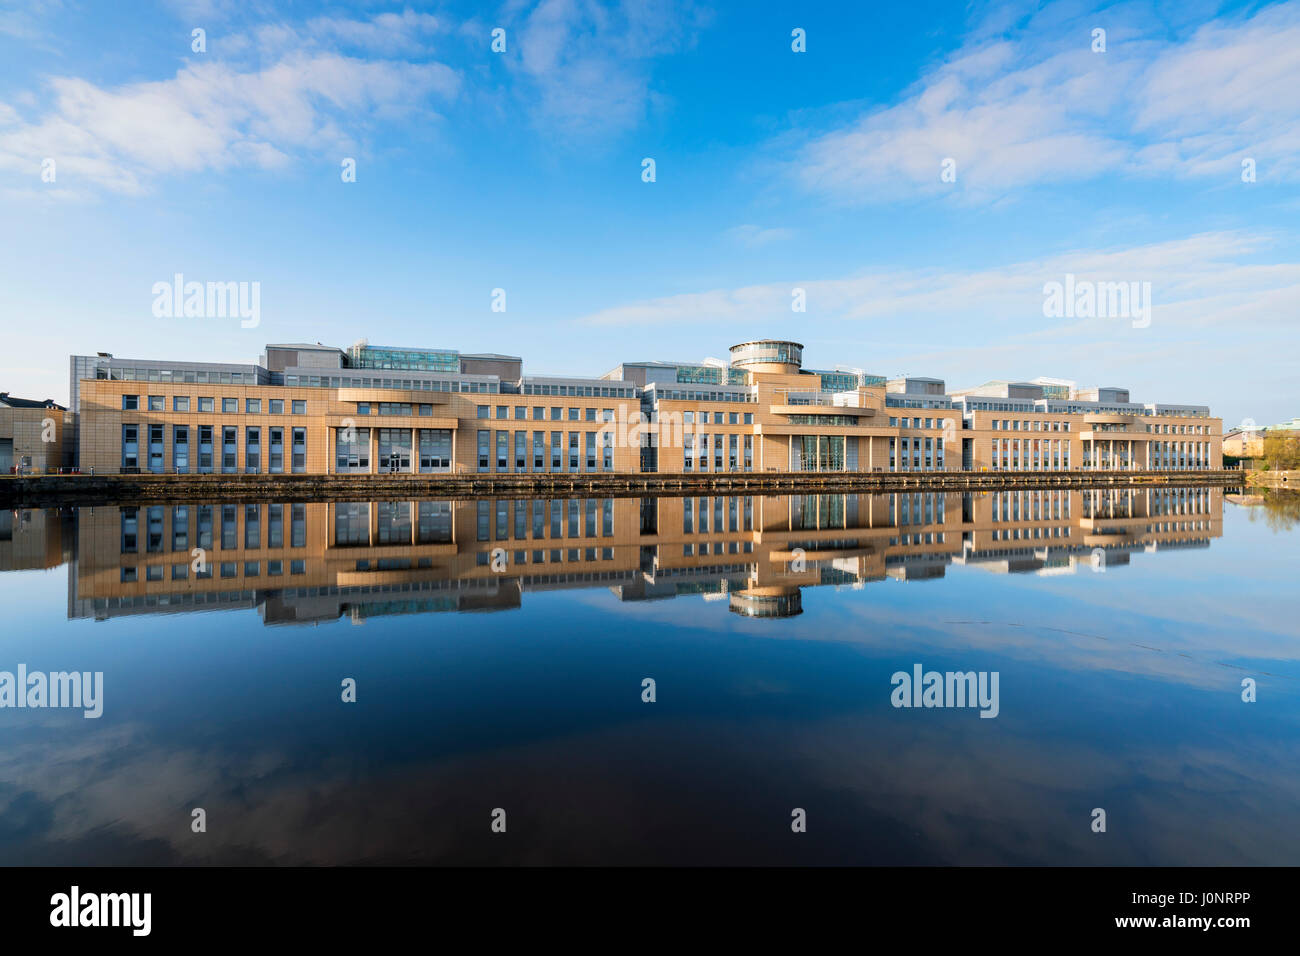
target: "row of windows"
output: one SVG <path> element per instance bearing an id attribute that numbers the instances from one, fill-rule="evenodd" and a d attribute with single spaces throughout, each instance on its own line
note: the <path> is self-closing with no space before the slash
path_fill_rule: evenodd
<path id="1" fill-rule="evenodd" d="M 753 412 L 720 412 L 698 411 L 698 424 L 729 424 L 734 425 L 738 424 L 753 425 Z M 683 411 L 682 416 L 684 424 L 695 424 L 697 413 L 691 411 Z"/>
<path id="2" fill-rule="evenodd" d="M 1015 420 L 1004 420 L 998 419 L 991 422 L 992 430 L 1012 431 L 1010 430 L 1037 431 L 1070 432 L 1072 423 L 1068 421 Z"/>
<path id="3" fill-rule="evenodd" d="M 175 473 L 234 473 L 238 471 L 239 426 L 173 425 L 170 429 L 171 471 Z M 121 465 L 123 472 L 134 473 L 144 470 L 154 473 L 167 473 L 167 425 L 159 424 L 144 425 L 129 423 L 122 425 Z M 307 442 L 306 427 L 271 427 L 266 429 L 269 446 L 266 450 L 267 472 L 273 474 L 286 472 L 286 431 L 290 440 L 288 471 L 305 474 Z M 262 426 L 244 428 L 244 473 L 261 473 L 263 463 Z"/>
<path id="4" fill-rule="evenodd" d="M 616 421 L 613 408 L 605 408 L 598 410 L 593 407 L 582 409 L 574 407 L 567 408 L 567 420 L 564 407 L 549 407 L 549 420 L 556 421 L 566 420 L 573 421 L 585 420 L 591 422 L 597 421 L 610 422 Z M 477 419 L 490 419 L 505 420 L 511 418 L 511 406 L 503 405 L 493 406 L 479 405 L 476 411 Z M 513 420 L 529 420 L 529 406 L 513 406 Z M 531 406 L 531 420 L 547 420 L 547 406 Z"/>
<path id="5" fill-rule="evenodd" d="M 993 439 L 992 444 L 992 468 L 996 470 L 1068 470 L 1071 466 L 1069 439 Z"/>
<path id="6" fill-rule="evenodd" d="M 741 498 L 733 496 L 705 498 L 698 498 L 698 507 L 695 498 L 683 498 L 683 532 L 688 534 L 753 531 L 753 498 L 748 496 Z"/>
<path id="7" fill-rule="evenodd" d="M 431 416 L 433 412 L 433 405 L 426 403 L 415 404 L 409 403 L 385 402 L 374 403 L 368 402 L 358 402 L 356 406 L 358 415 L 370 416 L 373 412 L 381 416 L 411 416 L 417 412 L 421 416 Z"/>
<path id="8" fill-rule="evenodd" d="M 614 499 L 600 499 L 512 500 L 478 501 L 476 519 L 477 541 L 520 539 L 614 537 Z"/>
<path id="9" fill-rule="evenodd" d="M 216 413 L 216 397 L 199 396 L 193 409 L 201 413 Z M 192 411 L 191 396 L 172 396 L 172 412 L 188 412 Z M 166 410 L 164 395 L 147 395 L 145 410 L 162 412 Z M 123 394 L 121 407 L 124 411 L 141 410 L 139 394 Z M 244 414 L 262 414 L 263 400 L 259 398 L 246 398 L 244 402 Z M 239 414 L 239 398 L 221 398 L 221 414 Z M 284 414 L 285 401 L 281 399 L 270 399 L 267 403 L 268 413 L 274 415 Z M 305 400 L 291 400 L 291 412 L 296 415 L 303 415 L 307 412 Z"/>
<path id="10" fill-rule="evenodd" d="M 944 429 L 947 422 L 955 420 L 945 418 L 919 417 L 895 417 L 891 416 L 888 423 L 892 427 L 919 429 Z"/>
<path id="11" fill-rule="evenodd" d="M 259 384 L 256 372 L 157 369 L 105 367 L 96 367 L 95 378 L 101 380 L 177 383 L 255 385 Z"/>
<path id="12" fill-rule="evenodd" d="M 758 403 L 758 396 L 750 392 L 713 392 L 689 390 L 665 389 L 657 387 L 652 390 L 646 390 L 657 400 Z"/>
<path id="13" fill-rule="evenodd" d="M 198 580 L 211 579 L 214 575 L 214 566 L 222 579 L 235 578 L 239 576 L 239 566 L 237 562 L 221 562 L 218 566 L 209 565 L 194 572 L 194 578 Z M 185 580 L 190 577 L 191 565 L 184 563 L 175 563 L 170 566 L 171 580 Z M 132 583 L 140 580 L 137 566 L 123 566 L 120 570 L 120 579 L 122 583 Z M 145 568 L 145 581 L 164 581 L 164 567 L 156 565 L 150 565 Z M 259 577 L 261 573 L 261 561 L 243 562 L 243 578 Z M 267 561 L 267 577 L 283 576 L 284 571 L 284 562 L 280 560 Z M 305 574 L 305 560 L 291 560 L 289 564 L 289 572 L 292 576 Z"/>
<path id="14" fill-rule="evenodd" d="M 705 472 L 710 471 L 710 460 L 714 472 L 744 470 L 753 471 L 753 435 L 714 434 L 710 443 L 710 435 L 702 433 L 683 435 L 683 471 L 688 472 L 698 471 Z"/>
<path id="15" fill-rule="evenodd" d="M 376 388 L 471 393 L 500 393 L 500 384 L 496 381 L 468 381 L 452 380 L 355 378 L 347 376 L 286 375 L 283 380 L 286 387 L 360 388 Z"/>
<path id="16" fill-rule="evenodd" d="M 1035 521 L 1070 518 L 1072 493 L 1068 491 L 1014 491 L 994 492 L 991 497 L 992 520 L 996 522 L 1017 521 Z"/>
<path id="17" fill-rule="evenodd" d="M 526 383 L 521 387 L 522 394 L 533 395 L 588 397 L 634 397 L 634 389 L 630 387 L 610 386 L 585 386 Z"/>
<path id="18" fill-rule="evenodd" d="M 240 547 L 239 523 L 242 516 L 244 531 L 242 538 L 244 549 L 261 549 L 264 530 L 267 548 L 283 548 L 285 544 L 285 514 L 289 515 L 289 547 L 304 548 L 307 543 L 306 504 L 249 504 L 122 507 L 120 517 L 120 549 L 123 554 L 140 552 L 142 517 L 144 522 L 144 550 L 149 553 L 182 552 L 195 548 L 207 550 L 234 550 Z M 197 560 L 191 563 L 198 571 L 206 562 Z M 165 521 L 170 516 L 170 538 L 165 528 Z"/>
<path id="19" fill-rule="evenodd" d="M 427 429 L 375 428 L 377 471 L 381 473 L 414 472 L 413 464 L 418 464 L 418 473 L 449 472 L 453 464 L 453 432 L 449 429 Z M 372 436 L 370 427 L 335 430 L 335 472 L 340 473 L 371 473 Z"/>
<path id="20" fill-rule="evenodd" d="M 944 438 L 912 438 L 904 437 L 897 439 L 890 437 L 889 442 L 889 470 L 914 470 L 945 469 Z"/>
<path id="21" fill-rule="evenodd" d="M 547 471 L 547 460 L 550 472 L 613 471 L 613 435 L 606 432 L 568 432 L 567 445 L 564 432 L 551 432 L 549 446 L 546 440 L 547 432 L 532 431 L 531 454 L 527 431 L 514 431 L 512 456 L 511 432 L 480 430 L 477 434 L 477 472 L 491 471 L 524 473 L 528 471 L 539 472 Z"/>

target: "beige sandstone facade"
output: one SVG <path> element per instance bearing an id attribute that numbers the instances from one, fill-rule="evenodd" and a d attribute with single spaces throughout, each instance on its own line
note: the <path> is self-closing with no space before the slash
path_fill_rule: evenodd
<path id="1" fill-rule="evenodd" d="M 70 608 L 84 616 L 241 604 L 266 606 L 268 619 L 303 620 L 311 617 L 518 606 L 523 591 L 596 584 L 612 587 L 625 599 L 707 592 L 729 597 L 736 612 L 765 617 L 798 611 L 799 588 L 942 576 L 950 565 L 978 566 L 993 572 L 1065 573 L 1126 564 L 1131 556 L 1165 548 L 1203 547 L 1222 534 L 1223 491 L 1217 488 L 1157 488 L 858 495 L 754 496 L 319 503 L 196 503 L 84 509 L 79 516 Z"/>
<path id="2" fill-rule="evenodd" d="M 802 345 L 764 339 L 734 346 L 729 366 L 626 362 L 599 380 L 524 377 L 519 358 L 357 346 L 347 351 L 321 346 L 269 346 L 261 366 L 226 366 L 72 357 L 77 467 L 83 472 L 275 474 L 280 473 L 703 473 L 760 471 L 1210 470 L 1222 467 L 1222 427 L 1205 407 L 1132 403 L 1124 389 L 1076 389 L 1050 384 L 999 382 L 952 394 L 936 379 L 887 380 L 855 370 L 815 371 L 802 368 Z"/>

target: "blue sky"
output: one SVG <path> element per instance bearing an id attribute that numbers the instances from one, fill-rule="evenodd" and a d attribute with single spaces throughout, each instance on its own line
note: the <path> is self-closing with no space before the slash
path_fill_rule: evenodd
<path id="1" fill-rule="evenodd" d="M 0 388 L 27 397 L 67 398 L 67 354 L 102 350 L 129 357 L 254 361 L 267 341 L 425 345 L 522 354 L 528 373 L 602 374 L 621 360 L 721 357 L 730 343 L 764 335 L 802 340 L 806 365 L 945 377 L 952 387 L 1042 375 L 1131 388 L 1135 400 L 1207 403 L 1227 421 L 1275 422 L 1300 413 L 1295 391 L 1300 300 L 1300 3 L 821 4 L 699 3 L 316 4 L 177 0 L 129 4 L 39 0 L 0 9 L 0 320 L 5 331 Z M 260 326 L 219 318 L 155 318 L 151 286 L 181 272 L 188 280 L 260 282 Z M 1151 282 L 1152 320 L 1045 318 L 1043 286 L 1070 273 L 1089 281 Z M 506 289 L 507 312 L 491 312 L 492 289 Z M 806 290 L 807 312 L 791 312 L 792 289 Z M 342 182 L 341 161 L 356 159 L 356 182 Z M 791 50 L 793 28 L 806 30 L 806 53 Z M 505 29 L 506 52 L 490 50 L 495 27 Z M 643 158 L 655 159 L 656 181 L 642 181 Z M 206 51 L 192 50 L 193 29 L 206 30 Z M 939 176 L 946 158 L 956 162 L 954 183 Z M 1105 29 L 1106 51 L 1093 51 L 1096 28 Z M 1243 182 L 1244 159 L 1254 160 L 1255 182 Z"/>

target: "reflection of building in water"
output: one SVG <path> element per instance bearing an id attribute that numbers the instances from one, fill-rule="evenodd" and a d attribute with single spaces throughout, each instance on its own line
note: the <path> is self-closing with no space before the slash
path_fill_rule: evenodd
<path id="1" fill-rule="evenodd" d="M 497 610 L 518 607 L 525 591 L 608 587 L 623 601 L 650 600 L 696 594 L 727 601 L 732 612 L 753 617 L 787 617 L 801 611 L 801 588 L 820 585 L 855 586 L 888 578 L 911 581 L 942 577 L 953 563 L 1006 572 L 1068 573 L 1081 564 L 1122 565 L 1133 552 L 1206 545 L 1221 534 L 1222 489 L 1162 488 L 806 496 L 434 501 L 423 502 L 186 504 L 83 508 L 76 526 L 76 557 L 69 569 L 70 613 L 82 617 L 257 606 L 268 624 L 441 611 Z"/>
<path id="2" fill-rule="evenodd" d="M 7 571 L 56 568 L 70 559 L 71 536 L 71 514 L 54 509 L 17 509 L 0 511 L 0 572 Z"/>

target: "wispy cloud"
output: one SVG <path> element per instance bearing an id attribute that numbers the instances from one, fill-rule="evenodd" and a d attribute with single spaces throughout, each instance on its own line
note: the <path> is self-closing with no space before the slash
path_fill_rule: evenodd
<path id="1" fill-rule="evenodd" d="M 105 88 L 83 79 L 63 76 L 48 80 L 53 105 L 43 118 L 25 121 L 14 108 L 0 105 L 0 168 L 37 177 L 44 158 L 54 158 L 60 183 L 83 183 L 125 193 L 144 192 L 152 175 L 248 167 L 273 168 L 286 164 L 297 150 L 316 152 L 349 146 L 371 118 L 393 118 L 424 108 L 432 96 L 448 100 L 456 94 L 460 81 L 457 73 L 442 63 L 360 59 L 328 51 L 295 51 L 260 69 L 242 69 L 222 60 L 200 60 L 187 64 L 170 79 Z M 367 41 L 391 45 L 396 32 L 362 33 Z M 338 20 L 329 29 L 340 30 Z"/>
<path id="2" fill-rule="evenodd" d="M 790 322 L 793 289 L 806 290 L 808 318 L 821 322 L 943 322 L 956 328 L 977 327 L 988 335 L 996 325 L 1009 324 L 1018 339 L 1043 335 L 1059 341 L 1063 335 L 1114 330 L 1116 319 L 1050 320 L 1043 317 L 1044 284 L 1072 274 L 1079 280 L 1152 282 L 1156 323 L 1166 322 L 1180 329 L 1280 325 L 1294 321 L 1294 303 L 1300 300 L 1300 263 L 1268 263 L 1248 261 L 1269 246 L 1269 237 L 1224 231 L 1123 249 L 1083 250 L 981 270 L 904 269 L 871 271 L 838 278 L 815 279 L 792 276 L 789 281 L 676 295 L 613 306 L 582 317 L 581 324 L 624 326 L 711 322 Z"/>
<path id="3" fill-rule="evenodd" d="M 784 228 L 765 228 L 751 224 L 744 224 L 732 228 L 726 231 L 726 236 L 733 241 L 749 247 L 758 247 L 774 242 L 791 239 L 794 234 L 792 230 Z"/>
<path id="4" fill-rule="evenodd" d="M 706 22 L 706 14 L 686 0 L 626 0 L 609 6 L 586 0 L 544 0 L 520 16 L 518 29 L 518 54 L 509 60 L 523 86 L 519 94 L 529 101 L 535 123 L 581 137 L 622 132 L 646 117 L 657 96 L 651 81 L 651 60 L 689 46 L 697 29 Z"/>
<path id="5" fill-rule="evenodd" d="M 879 201 L 952 192 L 969 200 L 986 201 L 1026 185 L 1079 181 L 1104 174 L 1222 176 L 1229 183 L 1245 157 L 1254 158 L 1271 179 L 1300 176 L 1300 98 L 1288 93 L 1300 87 L 1300 4 L 1268 8 L 1249 18 L 1215 20 L 1181 41 L 1148 38 L 1123 26 L 1123 12 L 1084 15 L 1046 29 L 1036 21 L 993 38 L 984 32 L 921 78 L 898 104 L 868 111 L 848 126 L 818 135 L 804 146 L 794 163 L 794 175 L 808 188 L 851 200 Z M 1110 26 L 1105 53 L 1092 50 L 1091 27 Z M 940 180 L 943 160 L 955 161 L 956 183 Z"/>

